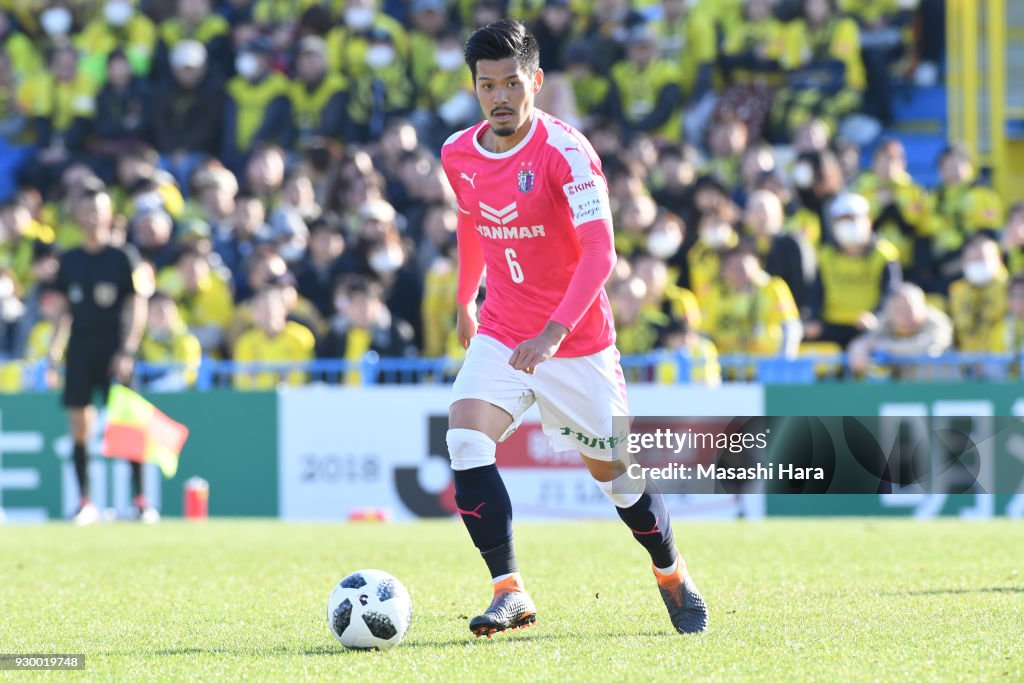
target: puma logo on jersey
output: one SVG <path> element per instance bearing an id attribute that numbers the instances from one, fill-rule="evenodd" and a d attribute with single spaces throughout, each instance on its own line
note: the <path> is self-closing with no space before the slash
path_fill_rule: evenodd
<path id="1" fill-rule="evenodd" d="M 465 179 L 471 186 L 475 191 L 475 178 L 478 173 L 474 173 L 472 177 L 468 175 L 463 171 L 460 175 L 460 179 Z"/>

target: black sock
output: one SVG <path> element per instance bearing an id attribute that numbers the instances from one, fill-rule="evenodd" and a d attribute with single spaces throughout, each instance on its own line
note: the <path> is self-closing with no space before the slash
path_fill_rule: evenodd
<path id="1" fill-rule="evenodd" d="M 142 485 L 142 464 L 139 462 L 130 461 L 133 490 L 134 495 L 137 499 L 143 494 Z"/>
<path id="2" fill-rule="evenodd" d="M 481 554 L 487 565 L 492 578 L 503 575 L 513 573 L 518 571 L 515 556 L 513 539 L 511 539 L 506 542 L 496 547 L 489 550 L 482 550 Z"/>
<path id="3" fill-rule="evenodd" d="M 491 572 L 492 577 L 516 571 L 516 566 L 512 541 L 512 509 L 507 490 L 495 464 L 454 472 L 455 496 L 456 506 L 476 547 L 480 550 Z"/>
<path id="4" fill-rule="evenodd" d="M 678 555 L 674 542 L 670 519 L 661 493 L 644 493 L 635 504 L 627 508 L 616 507 L 619 516 L 631 530 L 635 538 L 649 553 L 654 566 L 663 569 L 673 565 Z"/>
<path id="5" fill-rule="evenodd" d="M 79 485 L 81 498 L 89 498 L 88 458 L 85 444 L 75 442 L 73 448 L 73 461 L 77 480 Z"/>

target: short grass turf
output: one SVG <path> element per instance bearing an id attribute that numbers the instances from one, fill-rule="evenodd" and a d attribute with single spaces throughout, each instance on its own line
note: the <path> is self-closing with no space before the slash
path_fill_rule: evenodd
<path id="1" fill-rule="evenodd" d="M 80 529 L 63 524 L 0 528 L 0 653 L 85 653 L 88 671 L 61 675 L 99 680 L 247 680 L 438 681 L 913 680 L 1024 680 L 1024 526 L 1021 522 L 885 521 L 859 520 L 775 520 L 757 523 L 676 523 L 676 535 L 712 612 L 707 634 L 681 637 L 671 629 L 643 551 L 619 524 L 599 522 L 517 525 L 520 567 L 540 613 L 537 627 L 476 640 L 466 625 L 490 600 L 484 565 L 455 520 L 401 524 L 289 524 L 273 521 L 166 522 L 154 528 L 118 523 Z M 333 640 L 326 624 L 326 599 L 339 578 L 360 568 L 380 568 L 399 576 L 412 594 L 415 615 L 406 642 L 388 652 L 348 652 Z"/>

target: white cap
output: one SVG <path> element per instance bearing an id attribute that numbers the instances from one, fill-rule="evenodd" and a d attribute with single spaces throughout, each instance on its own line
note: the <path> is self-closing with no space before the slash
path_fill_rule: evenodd
<path id="1" fill-rule="evenodd" d="M 364 219 L 372 219 L 386 223 L 394 221 L 396 216 L 396 212 L 391 204 L 383 200 L 371 200 L 366 202 L 360 207 L 359 212 L 360 217 Z"/>
<path id="2" fill-rule="evenodd" d="M 188 67 L 199 68 L 205 64 L 207 57 L 207 51 L 205 47 L 201 42 L 193 40 L 182 40 L 173 48 L 170 61 L 172 68 L 177 69 Z"/>
<path id="3" fill-rule="evenodd" d="M 858 194 L 849 193 L 845 193 L 836 197 L 830 208 L 830 216 L 835 217 L 843 216 L 866 217 L 870 216 L 870 205 L 867 199 Z"/>

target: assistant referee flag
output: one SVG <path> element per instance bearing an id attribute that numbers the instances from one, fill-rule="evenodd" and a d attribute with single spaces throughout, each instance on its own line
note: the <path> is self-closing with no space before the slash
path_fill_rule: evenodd
<path id="1" fill-rule="evenodd" d="M 189 432 L 187 427 L 169 418 L 143 397 L 125 386 L 116 384 L 111 387 L 107 412 L 107 424 L 104 432 L 102 452 L 104 456 L 139 462 L 152 462 L 158 464 L 166 478 L 172 478 L 177 470 L 178 458 Z"/>

